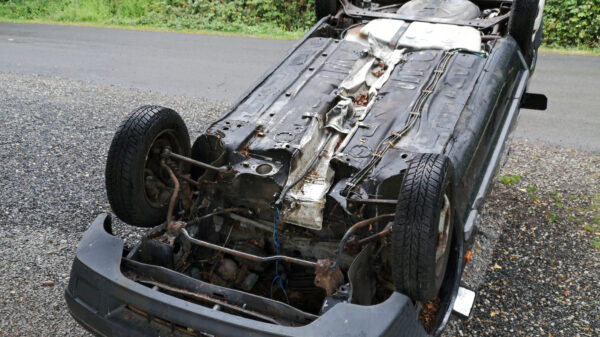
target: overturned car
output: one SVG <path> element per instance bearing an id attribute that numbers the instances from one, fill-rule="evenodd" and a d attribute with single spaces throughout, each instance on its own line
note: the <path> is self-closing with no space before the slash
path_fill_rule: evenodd
<path id="1" fill-rule="evenodd" d="M 82 238 L 65 295 L 71 313 L 87 330 L 100 335 L 284 336 L 439 336 L 452 310 L 478 221 L 478 212 L 503 155 L 521 106 L 545 109 L 545 96 L 525 93 L 535 64 L 541 35 L 543 1 L 497 0 L 326 1 L 315 1 L 318 22 L 277 65 L 191 144 L 185 123 L 173 109 L 145 105 L 133 111 L 119 127 L 110 146 L 106 168 L 106 189 L 113 212 L 127 224 L 150 228 L 138 244 L 128 249 L 111 232 L 110 216 L 101 214 Z"/>

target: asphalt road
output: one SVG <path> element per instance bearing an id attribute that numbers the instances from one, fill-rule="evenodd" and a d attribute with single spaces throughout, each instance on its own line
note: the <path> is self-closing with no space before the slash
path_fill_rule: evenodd
<path id="1" fill-rule="evenodd" d="M 285 54 L 286 50 L 293 45 L 294 41 L 206 35 L 94 28 L 51 25 L 0 23 L 0 72 L 56 76 L 105 84 L 178 95 L 201 97 L 230 102 L 239 96 L 266 70 Z"/>
<path id="2" fill-rule="evenodd" d="M 294 43 L 290 41 L 235 37 L 62 26 L 27 24 L 0 23 L 0 72 L 54 76 L 122 87 L 231 102 L 244 92 L 259 76 L 281 58 Z M 600 120 L 598 113 L 600 86 L 600 57 L 564 55 L 544 53 L 540 56 L 535 75 L 530 84 L 530 91 L 547 94 L 549 101 L 549 109 L 542 112 L 538 111 L 522 110 L 516 137 L 585 150 L 600 151 Z"/>

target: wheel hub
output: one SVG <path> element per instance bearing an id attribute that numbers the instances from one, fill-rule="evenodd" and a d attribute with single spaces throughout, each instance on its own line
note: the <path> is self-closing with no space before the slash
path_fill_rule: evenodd
<path id="1" fill-rule="evenodd" d="M 451 205 L 448 196 L 444 193 L 443 206 L 440 212 L 439 222 L 438 229 L 438 242 L 436 248 L 435 260 L 436 266 L 436 275 L 439 275 L 444 270 L 444 266 L 446 262 L 447 252 L 449 243 L 449 235 L 451 220 Z"/>
<path id="2" fill-rule="evenodd" d="M 169 148 L 176 152 L 180 151 L 181 147 L 178 143 L 176 138 L 172 130 L 166 130 L 157 136 L 153 142 L 146 156 L 144 172 L 144 179 L 145 195 L 149 204 L 156 208 L 161 208 L 168 204 L 173 189 L 172 182 L 168 173 L 161 165 L 162 159 L 175 172 L 181 172 L 181 164 L 168 159 L 163 159 L 161 154 L 165 148 Z"/>

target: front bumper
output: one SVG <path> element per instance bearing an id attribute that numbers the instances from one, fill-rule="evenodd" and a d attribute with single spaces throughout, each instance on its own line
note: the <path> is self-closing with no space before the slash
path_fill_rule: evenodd
<path id="1" fill-rule="evenodd" d="M 399 293 L 395 293 L 383 303 L 370 306 L 363 306 L 345 303 L 338 304 L 310 324 L 299 327 L 290 327 L 266 323 L 219 311 L 180 299 L 144 286 L 125 277 L 120 270 L 123 247 L 122 241 L 110 234 L 111 230 L 110 217 L 103 213 L 96 218 L 80 242 L 71 272 L 70 280 L 65 292 L 66 302 L 73 317 L 88 330 L 97 335 L 104 336 L 243 336 L 406 336 L 427 336 L 416 316 L 414 306 L 409 298 Z"/>

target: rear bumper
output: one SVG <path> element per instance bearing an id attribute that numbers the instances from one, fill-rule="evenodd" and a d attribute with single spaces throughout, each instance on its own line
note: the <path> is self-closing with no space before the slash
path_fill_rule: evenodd
<path id="1" fill-rule="evenodd" d="M 121 240 L 111 235 L 110 217 L 103 214 L 97 217 L 80 242 L 72 269 L 70 281 L 65 293 L 67 305 L 73 317 L 88 330 L 97 335 L 104 336 L 161 336 L 165 335 L 256 336 L 427 336 L 417 318 L 413 304 L 409 298 L 399 293 L 395 293 L 386 301 L 377 305 L 363 306 L 345 303 L 338 304 L 310 324 L 299 327 L 282 326 L 258 321 L 215 310 L 174 297 L 151 289 L 126 278 L 121 272 L 120 267 L 123 250 L 123 244 Z"/>

